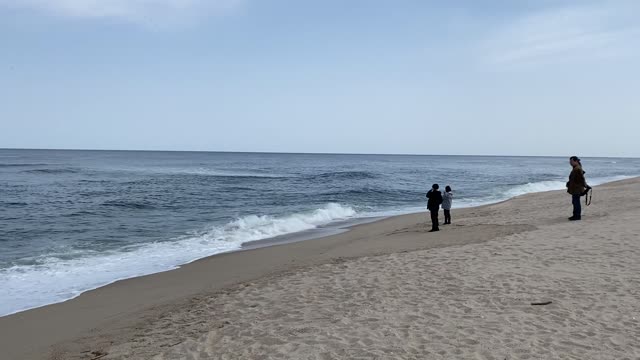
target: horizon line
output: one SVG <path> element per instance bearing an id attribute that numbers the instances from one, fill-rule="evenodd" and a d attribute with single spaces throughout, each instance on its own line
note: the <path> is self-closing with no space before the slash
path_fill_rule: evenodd
<path id="1" fill-rule="evenodd" d="M 352 155 L 363 156 L 368 155 L 391 156 L 446 156 L 469 157 L 475 156 L 478 157 L 551 157 L 556 158 L 569 157 L 574 155 L 510 155 L 488 154 L 427 154 L 405 153 L 354 153 L 332 152 L 294 152 L 272 151 L 241 151 L 219 150 L 161 150 L 139 149 L 94 149 L 72 148 L 4 148 L 0 147 L 0 150 L 16 150 L 23 151 L 27 150 L 44 151 L 77 151 L 132 152 L 171 152 L 194 153 L 217 153 L 240 154 L 277 154 L 300 155 Z M 630 156 L 599 156 L 579 155 L 584 158 L 619 158 L 638 159 L 640 157 Z"/>

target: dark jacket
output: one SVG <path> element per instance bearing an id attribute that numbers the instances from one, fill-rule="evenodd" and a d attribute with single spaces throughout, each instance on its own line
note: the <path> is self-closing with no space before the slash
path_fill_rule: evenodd
<path id="1" fill-rule="evenodd" d="M 576 165 L 571 172 L 569 176 L 569 180 L 567 184 L 567 193 L 574 195 L 579 195 L 583 194 L 587 186 L 584 174 L 585 173 L 580 165 Z"/>
<path id="2" fill-rule="evenodd" d="M 430 189 L 426 195 L 427 199 L 428 197 L 428 202 L 427 206 L 428 210 L 433 211 L 438 211 L 440 206 L 441 203 L 442 205 L 443 200 L 442 193 L 438 190 L 436 190 Z"/>

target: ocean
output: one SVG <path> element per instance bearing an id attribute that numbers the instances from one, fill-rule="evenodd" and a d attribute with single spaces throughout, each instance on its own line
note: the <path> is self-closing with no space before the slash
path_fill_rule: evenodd
<path id="1" fill-rule="evenodd" d="M 189 152 L 27 150 L 0 150 L 0 289 L 0 316 L 73 298 L 85 291 L 122 279 L 164 271 L 213 254 L 238 250 L 257 241 L 285 235 L 294 239 L 331 233 L 346 225 L 386 216 L 425 211 L 425 192 L 435 183 L 452 186 L 455 194 L 454 209 L 497 202 L 526 193 L 563 189 L 570 169 L 568 157 L 495 157 L 473 156 L 362 155 Z M 589 183 L 593 185 L 640 175 L 640 159 L 604 158 L 585 158 L 583 163 Z M 569 216 L 570 200 L 567 196 L 567 209 L 558 209 L 559 216 Z"/>

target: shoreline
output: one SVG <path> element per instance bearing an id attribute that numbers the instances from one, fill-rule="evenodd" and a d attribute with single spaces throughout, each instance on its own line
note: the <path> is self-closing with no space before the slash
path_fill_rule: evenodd
<path id="1" fill-rule="evenodd" d="M 366 213 L 353 218 L 331 222 L 312 229 L 279 235 L 263 239 L 248 241 L 242 244 L 238 248 L 224 251 L 196 258 L 170 266 L 164 269 L 140 274 L 128 275 L 84 288 L 75 295 L 61 299 L 57 299 L 1 315 L 0 318 L 27 311 L 72 300 L 85 293 L 120 281 L 174 270 L 198 260 L 224 253 L 228 253 L 263 247 L 303 241 L 313 240 L 348 232 L 352 227 L 398 216 L 423 213 L 427 210 L 415 211 L 419 207 L 411 206 L 411 208 L 395 210 L 379 213 Z M 459 211 L 464 209 L 498 204 L 516 197 L 528 194 L 541 193 L 554 190 L 543 190 L 514 195 L 510 198 L 473 201 L 469 200 L 457 200 L 458 203 L 463 202 L 462 206 L 453 208 L 453 211 Z M 598 185 L 633 178 L 624 176 L 622 177 L 612 177 L 608 179 L 600 179 L 594 182 Z"/>
<path id="2" fill-rule="evenodd" d="M 273 243 L 262 246 L 248 245 L 245 249 L 205 257 L 168 271 L 121 280 L 83 293 L 73 299 L 0 317 L 0 342 L 12 359 L 29 359 L 54 358 L 57 353 L 77 356 L 85 348 L 105 347 L 105 342 L 121 342 L 130 335 L 130 330 L 136 325 L 143 325 L 167 312 L 180 308 L 185 303 L 204 294 L 214 294 L 239 284 L 278 276 L 314 266 L 364 257 L 470 244 L 489 241 L 499 237 L 531 231 L 546 225 L 562 221 L 563 215 L 524 223 L 518 219 L 500 224 L 472 221 L 498 209 L 510 208 L 517 203 L 526 204 L 528 199 L 550 199 L 564 190 L 521 195 L 502 202 L 455 210 L 454 225 L 439 233 L 423 238 L 416 238 L 427 219 L 423 212 L 388 217 L 346 227 L 343 232 L 328 236 L 314 237 L 312 241 L 279 239 L 280 243 Z M 597 185 L 593 188 L 622 186 L 640 183 L 640 177 Z M 562 206 L 570 207 L 570 202 L 563 196 Z M 456 219 L 463 219 L 467 222 L 456 226 Z M 129 330 L 118 333 L 123 328 Z"/>
<path id="3" fill-rule="evenodd" d="M 185 231 L 173 237 L 161 236 L 155 241 L 125 245 L 134 251 L 116 247 L 108 252 L 90 253 L 83 250 L 64 259 L 57 257 L 48 258 L 43 254 L 45 265 L 39 265 L 37 261 L 16 262 L 16 267 L 2 269 L 7 276 L 8 294 L 3 297 L 1 317 L 40 307 L 70 300 L 84 293 L 110 284 L 114 282 L 161 272 L 170 271 L 202 258 L 224 252 L 242 251 L 246 249 L 311 239 L 333 235 L 346 231 L 354 223 L 370 222 L 373 217 L 386 218 L 423 211 L 423 207 L 416 207 L 414 203 L 394 206 L 383 211 L 375 211 L 369 208 L 359 208 L 355 205 L 335 203 L 330 199 L 328 204 L 304 207 L 308 210 L 293 211 L 277 216 L 265 216 L 270 221 L 266 224 L 252 222 L 252 215 L 224 223 L 204 225 L 193 225 L 191 231 Z M 463 208 L 497 203 L 522 194 L 559 189 L 564 186 L 564 182 L 556 180 L 537 181 L 516 185 L 508 185 L 480 193 L 474 197 L 455 200 L 454 211 Z M 623 175 L 593 178 L 594 184 L 621 179 Z M 99 223 L 87 223 L 88 236 L 100 227 Z M 30 248 L 24 247 L 15 257 L 28 257 Z M 347 215 L 354 216 L 345 221 L 335 221 L 337 217 Z M 58 286 L 33 286 L 39 283 L 48 284 L 59 283 Z M 96 276 L 84 276 L 93 270 L 100 271 Z M 300 217 L 305 222 L 312 221 L 301 226 L 296 225 Z M 413 199 L 424 205 L 419 196 L 413 195 Z M 290 232 L 301 228 L 312 229 L 299 232 Z M 125 244 L 129 243 L 128 239 L 117 239 Z M 246 240 L 269 236 L 252 242 Z M 315 219 L 318 212 L 325 218 Z M 235 229 L 237 220 L 242 225 Z M 113 234 L 120 237 L 127 234 Z M 223 234 L 218 238 L 220 230 Z M 202 243 L 200 237 L 206 239 Z M 149 261 L 152 256 L 155 260 Z"/>

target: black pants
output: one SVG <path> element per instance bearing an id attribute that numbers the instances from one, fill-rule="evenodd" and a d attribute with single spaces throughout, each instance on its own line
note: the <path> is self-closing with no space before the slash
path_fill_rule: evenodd
<path id="1" fill-rule="evenodd" d="M 581 196 L 579 195 L 572 195 L 573 213 L 573 217 L 577 219 L 581 219 Z"/>
<path id="2" fill-rule="evenodd" d="M 451 219 L 450 210 L 445 209 L 444 211 L 445 223 L 446 224 L 451 224 Z"/>
<path id="3" fill-rule="evenodd" d="M 439 211 L 437 210 L 430 210 L 430 212 L 432 223 L 432 230 L 439 230 L 439 224 L 438 215 Z"/>

